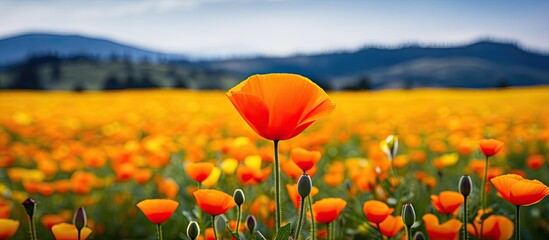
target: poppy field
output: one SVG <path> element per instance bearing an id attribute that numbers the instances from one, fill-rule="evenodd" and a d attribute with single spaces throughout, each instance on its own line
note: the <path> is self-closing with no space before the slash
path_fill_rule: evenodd
<path id="1" fill-rule="evenodd" d="M 549 155 L 549 87 L 490 90 L 390 90 L 370 92 L 326 92 L 306 79 L 295 79 L 291 76 L 265 76 L 247 80 L 229 91 L 152 90 L 72 93 L 9 91 L 0 93 L 0 239 L 77 239 L 76 232 L 82 232 L 82 239 L 285 239 L 422 239 L 509 239 L 549 239 L 549 179 L 547 162 Z M 34 229 L 28 219 L 34 219 Z"/>

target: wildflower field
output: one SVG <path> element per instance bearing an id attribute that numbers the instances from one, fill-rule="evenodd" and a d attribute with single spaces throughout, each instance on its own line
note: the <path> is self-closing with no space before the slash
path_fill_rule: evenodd
<path id="1" fill-rule="evenodd" d="M 549 168 L 546 163 L 549 157 L 549 87 L 495 90 L 392 90 L 369 92 L 327 92 L 335 107 L 318 118 L 309 126 L 288 126 L 286 121 L 276 127 L 289 131 L 269 132 L 269 126 L 254 126 L 248 111 L 258 111 L 259 107 L 240 108 L 222 91 L 154 90 L 74 93 L 6 91 L 0 93 L 0 219 L 16 219 L 17 223 L 0 220 L 0 239 L 13 235 L 10 239 L 29 239 L 29 218 L 22 204 L 28 197 L 36 201 L 35 230 L 38 239 L 55 239 L 51 227 L 62 222 L 77 225 L 72 216 L 83 206 L 87 215 L 88 239 L 155 239 L 160 225 L 163 239 L 188 239 L 187 227 L 191 221 L 197 221 L 188 229 L 198 231 L 202 239 L 230 239 L 235 232 L 240 209 L 242 217 L 238 229 L 241 239 L 275 239 L 278 217 L 282 227 L 291 222 L 290 234 L 305 239 L 405 239 L 409 228 L 412 236 L 421 231 L 429 239 L 464 239 L 464 203 L 467 199 L 467 231 L 470 238 L 508 239 L 515 236 L 515 206 L 521 206 L 521 236 L 525 239 L 549 239 L 549 209 L 548 188 L 540 186 L 549 183 Z M 280 176 L 280 192 L 276 194 L 274 144 L 269 137 L 276 138 Z M 521 186 L 516 192 L 496 178 L 507 174 Z M 279 112 L 295 108 L 291 98 L 274 103 Z M 464 175 L 471 176 L 471 194 L 465 194 L 466 186 L 458 184 Z M 310 178 L 313 188 L 307 189 L 307 179 L 301 179 L 305 170 Z M 172 199 L 165 203 L 141 202 L 147 200 Z M 216 216 L 217 235 L 212 229 L 212 216 Z M 483 187 L 487 155 L 488 159 L 487 182 Z M 243 199 L 234 194 L 236 189 L 242 189 Z M 483 188 L 486 202 L 483 207 L 481 193 Z M 316 220 L 313 233 L 311 213 Z M 280 198 L 280 206 L 276 206 L 276 195 Z M 296 188 L 297 181 L 306 187 Z M 197 189 L 216 189 L 212 192 Z"/>

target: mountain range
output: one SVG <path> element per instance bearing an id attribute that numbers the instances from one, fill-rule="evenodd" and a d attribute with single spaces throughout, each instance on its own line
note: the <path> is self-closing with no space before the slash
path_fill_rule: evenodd
<path id="1" fill-rule="evenodd" d="M 0 40 L 0 88 L 8 88 L 18 81 L 25 81 L 25 77 L 15 77 L 15 73 L 22 71 L 20 67 L 36 56 L 53 55 L 60 61 L 64 63 L 59 70 L 61 78 L 53 81 L 51 77 L 42 77 L 39 82 L 46 86 L 42 89 L 68 90 L 75 86 L 74 82 L 81 82 L 80 87 L 86 90 L 101 90 L 109 77 L 116 77 L 119 84 L 124 85 L 137 75 L 146 73 L 148 82 L 157 83 L 150 86 L 165 87 L 183 86 L 196 89 L 211 88 L 225 89 L 250 75 L 258 73 L 281 72 L 297 73 L 308 77 L 323 87 L 336 90 L 434 87 L 451 88 L 488 88 L 514 86 L 549 85 L 549 55 L 520 48 L 517 44 L 492 41 L 482 41 L 460 46 L 430 47 L 411 45 L 395 48 L 367 46 L 355 51 L 336 51 L 327 53 L 289 56 L 285 57 L 246 57 L 217 60 L 190 60 L 184 55 L 157 52 L 108 40 L 75 35 L 25 34 Z M 51 64 L 47 61 L 39 61 L 42 65 L 36 64 L 38 76 L 43 75 Z M 83 74 L 89 77 L 84 80 L 76 74 L 70 74 L 76 68 L 85 71 L 97 71 L 93 74 Z M 79 61 L 74 60 L 74 56 L 89 56 L 92 61 Z M 122 58 L 124 64 L 119 64 Z"/>

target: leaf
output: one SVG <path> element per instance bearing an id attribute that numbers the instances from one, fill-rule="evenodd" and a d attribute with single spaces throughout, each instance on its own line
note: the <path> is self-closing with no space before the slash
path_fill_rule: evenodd
<path id="1" fill-rule="evenodd" d="M 291 223 L 289 223 L 284 226 L 278 229 L 276 237 L 276 240 L 285 240 L 289 239 L 290 235 L 291 235 L 292 229 Z"/>

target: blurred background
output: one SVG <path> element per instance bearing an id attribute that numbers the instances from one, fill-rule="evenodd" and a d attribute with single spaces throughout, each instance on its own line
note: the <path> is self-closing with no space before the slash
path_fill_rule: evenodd
<path id="1" fill-rule="evenodd" d="M 251 214 L 257 217 L 259 230 L 269 238 L 273 236 L 272 167 L 273 144 L 256 135 L 229 102 L 224 92 L 253 74 L 277 72 L 297 73 L 308 77 L 326 90 L 337 106 L 330 116 L 318 121 L 297 137 L 280 143 L 284 187 L 303 172 L 292 172 L 291 150 L 297 147 L 320 151 L 322 155 L 313 183 L 319 190 L 314 200 L 339 196 L 349 202 L 338 222 L 338 239 L 371 239 L 380 236 L 367 222 L 361 206 L 367 200 L 378 199 L 399 210 L 398 201 L 413 202 L 418 218 L 413 231 L 427 233 L 421 217 L 428 213 L 436 214 L 441 223 L 452 216 L 436 212 L 429 196 L 445 191 L 457 191 L 457 180 L 464 174 L 470 174 L 475 184 L 469 212 L 472 220 L 479 209 L 480 187 L 483 178 L 512 173 L 549 183 L 549 98 L 549 1 L 471 1 L 305 1 L 283 0 L 129 0 L 107 1 L 31 0 L 2 0 L 0 4 L 0 218 L 19 219 L 20 225 L 12 239 L 25 239 L 28 234 L 27 216 L 20 203 L 30 196 L 38 201 L 37 226 L 40 239 L 54 239 L 50 229 L 54 224 L 71 221 L 74 209 L 85 206 L 93 233 L 89 239 L 154 239 L 155 228 L 135 206 L 140 200 L 151 198 L 170 198 L 180 202 L 179 208 L 163 226 L 165 239 L 187 239 L 183 231 L 190 220 L 197 220 L 204 232 L 211 223 L 201 213 L 192 194 L 198 184 L 184 172 L 190 162 L 211 162 L 215 167 L 201 187 L 215 188 L 230 194 L 237 188 L 242 188 L 247 200 L 244 215 Z M 523 211 L 523 239 L 549 239 L 549 197 Z M 392 133 L 400 138 L 398 154 L 394 162 L 403 184 L 395 191 L 389 162 L 379 146 Z M 497 195 L 493 188 L 487 188 L 489 207 L 509 221 L 514 220 L 514 206 Z M 487 176 L 483 156 L 478 149 L 479 139 L 494 138 L 506 143 L 500 153 L 490 159 Z M 283 186 L 283 209 L 286 222 L 296 221 L 295 210 Z M 243 177 L 247 170 L 261 177 L 251 182 Z M 225 215 L 232 220 L 237 216 L 232 209 Z M 327 233 L 324 226 L 318 226 L 319 232 Z"/>
<path id="2" fill-rule="evenodd" d="M 273 72 L 290 72 L 305 75 L 326 89 L 341 90 L 402 88 L 406 89 L 430 87 L 443 88 L 498 88 L 516 86 L 545 85 L 549 83 L 549 17 L 546 13 L 549 8 L 547 1 L 467 1 L 451 2 L 429 1 L 414 2 L 308 1 L 275 0 L 269 1 L 241 0 L 177 0 L 97 1 L 90 2 L 57 0 L 45 1 L 1 1 L 0 30 L 0 88 L 77 91 L 149 88 L 228 89 L 251 74 Z"/>

